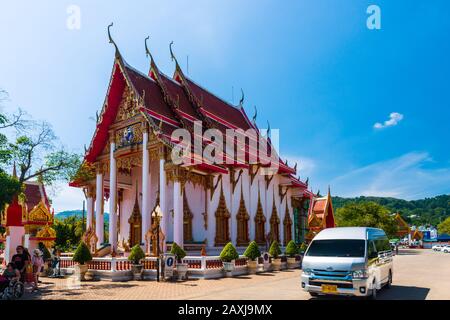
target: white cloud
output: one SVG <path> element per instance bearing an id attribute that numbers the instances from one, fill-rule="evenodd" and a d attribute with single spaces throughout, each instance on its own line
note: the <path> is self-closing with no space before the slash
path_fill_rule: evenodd
<path id="1" fill-rule="evenodd" d="M 406 199 L 416 199 L 433 196 L 440 194 L 448 194 L 450 191 L 450 167 L 444 168 L 425 168 L 425 165 L 434 162 L 427 152 L 410 152 L 399 157 L 371 164 L 367 166 L 356 169 L 336 178 L 331 181 L 331 184 L 338 195 L 349 197 L 364 195 L 365 196 L 371 196 L 394 197 Z"/>
<path id="2" fill-rule="evenodd" d="M 281 158 L 286 159 L 288 160 L 288 164 L 293 167 L 297 162 L 297 174 L 299 174 L 302 178 L 302 180 L 306 179 L 306 177 L 310 177 L 314 171 L 316 167 L 316 163 L 313 159 L 304 157 L 296 156 L 291 156 L 289 155 Z"/>
<path id="3" fill-rule="evenodd" d="M 390 113 L 389 120 L 386 120 L 383 124 L 378 122 L 374 124 L 374 128 L 377 129 L 382 129 L 387 127 L 396 126 L 404 117 L 404 115 L 396 112 Z"/>
<path id="4" fill-rule="evenodd" d="M 80 188 L 76 188 L 70 187 L 65 184 L 59 184 L 56 188 L 52 193 L 49 189 L 50 196 L 52 199 L 52 206 L 56 213 L 67 210 L 71 210 L 82 209 L 82 203 L 85 198 L 83 193 Z"/>

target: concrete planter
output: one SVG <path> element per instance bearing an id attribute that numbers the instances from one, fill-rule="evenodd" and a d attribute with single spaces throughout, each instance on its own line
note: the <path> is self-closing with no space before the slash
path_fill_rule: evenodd
<path id="1" fill-rule="evenodd" d="M 133 279 L 136 280 L 142 280 L 143 266 L 142 264 L 132 264 L 131 269 L 131 270 L 133 274 Z"/>
<path id="2" fill-rule="evenodd" d="M 247 263 L 248 273 L 251 274 L 256 274 L 257 272 L 258 265 L 258 261 L 252 260 L 248 260 Z"/>
<path id="3" fill-rule="evenodd" d="M 282 262 L 281 263 L 281 258 L 273 258 L 272 261 L 272 269 L 275 271 L 279 271 L 281 270 L 281 266 Z"/>
<path id="4" fill-rule="evenodd" d="M 295 257 L 288 257 L 287 260 L 287 267 L 290 269 L 297 268 L 299 266 L 299 262 L 298 261 L 297 262 Z"/>
<path id="5" fill-rule="evenodd" d="M 286 261 L 282 261 L 280 266 L 280 270 L 286 270 L 287 268 L 287 262 Z"/>
<path id="6" fill-rule="evenodd" d="M 187 278 L 188 266 L 188 264 L 186 263 L 177 263 L 176 268 L 177 274 L 178 276 L 178 280 L 183 280 Z"/>
<path id="7" fill-rule="evenodd" d="M 226 277 L 232 277 L 232 272 L 234 271 L 235 267 L 235 261 L 229 262 L 224 262 L 223 260 L 223 270 L 225 271 L 226 275 Z"/>
<path id="8" fill-rule="evenodd" d="M 78 280 L 83 281 L 85 280 L 85 275 L 88 270 L 88 265 L 86 264 L 83 265 L 77 264 L 74 267 L 74 273 L 78 278 Z"/>

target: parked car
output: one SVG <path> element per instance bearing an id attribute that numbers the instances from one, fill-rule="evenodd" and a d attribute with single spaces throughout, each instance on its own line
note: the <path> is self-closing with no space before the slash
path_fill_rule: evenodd
<path id="1" fill-rule="evenodd" d="M 303 270 L 301 277 L 301 287 L 313 296 L 325 294 L 369 297 L 375 299 L 378 291 L 384 286 L 388 288 L 392 285 L 393 273 L 393 260 L 392 251 L 387 237 L 384 231 L 380 229 L 363 227 L 331 228 L 323 230 L 316 235 L 305 253 L 302 264 Z"/>
<path id="2" fill-rule="evenodd" d="M 450 253 L 450 245 L 446 245 L 442 247 L 441 251 L 443 251 L 445 253 Z"/>
<path id="3" fill-rule="evenodd" d="M 432 250 L 437 251 L 441 251 L 443 247 L 443 245 L 438 244 L 433 246 L 432 245 Z"/>

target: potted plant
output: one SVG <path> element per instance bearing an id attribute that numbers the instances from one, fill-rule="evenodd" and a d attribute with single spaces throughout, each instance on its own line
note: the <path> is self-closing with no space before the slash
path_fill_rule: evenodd
<path id="1" fill-rule="evenodd" d="M 88 270 L 88 266 L 86 263 L 92 260 L 92 256 L 86 244 L 82 241 L 81 241 L 78 246 L 73 256 L 72 260 L 77 263 L 75 266 L 75 274 L 79 276 L 79 280 L 81 281 L 85 280 L 85 275 Z"/>
<path id="2" fill-rule="evenodd" d="M 226 276 L 229 277 L 232 275 L 232 271 L 234 270 L 235 266 L 235 260 L 239 258 L 239 254 L 237 253 L 236 249 L 231 242 L 230 242 L 225 245 L 225 246 L 220 254 L 220 258 L 223 264 L 223 268 L 226 273 Z"/>
<path id="3" fill-rule="evenodd" d="M 136 243 L 136 245 L 132 247 L 130 254 L 128 257 L 128 260 L 132 261 L 132 266 L 131 268 L 133 275 L 134 280 L 142 280 L 143 266 L 140 261 L 145 258 L 145 254 L 140 245 Z"/>
<path id="4" fill-rule="evenodd" d="M 300 246 L 299 252 L 300 254 L 304 254 L 308 247 L 308 246 L 304 241 Z"/>
<path id="5" fill-rule="evenodd" d="M 297 264 L 296 259 L 296 255 L 300 254 L 299 253 L 299 248 L 293 240 L 291 240 L 286 247 L 285 253 L 287 257 L 287 261 L 289 269 L 290 268 L 295 268 Z"/>
<path id="6" fill-rule="evenodd" d="M 257 270 L 258 262 L 257 258 L 259 258 L 261 254 L 258 244 L 254 241 L 252 241 L 248 246 L 244 253 L 244 257 L 245 256 L 249 259 L 247 263 L 249 273 L 251 274 L 255 274 Z"/>
<path id="7" fill-rule="evenodd" d="M 177 263 L 176 265 L 176 269 L 178 277 L 178 281 L 179 280 L 185 279 L 188 271 L 188 265 L 187 263 L 183 263 L 182 260 L 186 255 L 186 253 L 178 244 L 174 242 L 172 245 L 171 249 L 171 253 L 175 255 Z"/>
<path id="8" fill-rule="evenodd" d="M 281 254 L 282 253 L 281 250 L 279 243 L 277 241 L 273 241 L 270 247 L 269 252 L 269 253 L 272 258 L 272 264 L 273 270 L 278 271 L 280 271 L 281 267 L 281 258 L 279 257 Z"/>

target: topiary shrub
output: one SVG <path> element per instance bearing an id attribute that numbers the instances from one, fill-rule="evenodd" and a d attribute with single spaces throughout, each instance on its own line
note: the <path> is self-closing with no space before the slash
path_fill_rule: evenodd
<path id="1" fill-rule="evenodd" d="M 304 241 L 300 246 L 300 253 L 303 253 L 307 250 L 308 246 Z"/>
<path id="2" fill-rule="evenodd" d="M 229 243 L 227 243 L 220 254 L 220 259 L 224 262 L 230 262 L 239 258 L 239 255 L 236 249 L 230 241 Z"/>
<path id="3" fill-rule="evenodd" d="M 182 263 L 182 259 L 186 256 L 186 252 L 176 243 L 174 242 L 172 245 L 171 249 L 171 253 L 175 255 L 178 263 Z"/>
<path id="4" fill-rule="evenodd" d="M 38 245 L 39 250 L 43 253 L 43 260 L 46 261 L 50 260 L 51 259 L 51 255 L 50 252 L 44 244 L 45 243 L 39 242 Z"/>
<path id="5" fill-rule="evenodd" d="M 273 241 L 271 245 L 269 250 L 269 254 L 274 258 L 278 258 L 281 254 L 282 252 L 279 243 L 277 241 Z"/>
<path id="6" fill-rule="evenodd" d="M 137 244 L 132 247 L 129 257 L 128 255 L 128 260 L 132 261 L 132 263 L 136 265 L 140 264 L 140 261 L 145 258 L 145 254 L 139 244 Z"/>
<path id="7" fill-rule="evenodd" d="M 80 265 L 84 265 L 85 263 L 90 261 L 92 260 L 92 256 L 87 245 L 82 241 L 81 241 L 78 246 L 73 256 L 72 260 L 75 262 L 79 263 Z"/>
<path id="8" fill-rule="evenodd" d="M 292 240 L 291 240 L 286 247 L 285 254 L 290 257 L 293 257 L 299 253 L 299 249 L 295 242 Z"/>
<path id="9" fill-rule="evenodd" d="M 261 256 L 261 252 L 260 252 L 258 244 L 254 241 L 252 241 L 248 246 L 244 253 L 244 256 L 248 257 L 250 260 L 254 260 Z"/>

